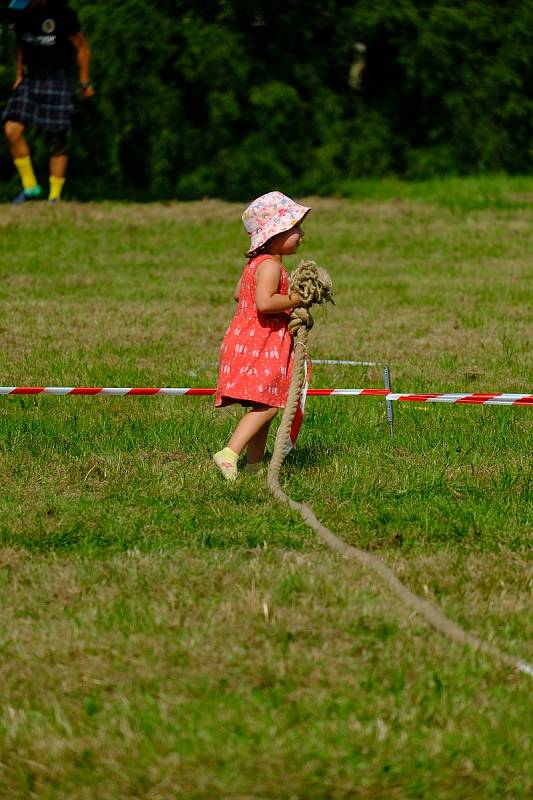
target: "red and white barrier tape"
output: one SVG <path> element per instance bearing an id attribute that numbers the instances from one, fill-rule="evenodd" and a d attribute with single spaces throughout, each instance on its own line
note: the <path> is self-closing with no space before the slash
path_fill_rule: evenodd
<path id="1" fill-rule="evenodd" d="M 317 365 L 332 365 L 355 366 L 380 366 L 384 365 L 380 362 L 368 361 L 348 360 L 328 359 L 313 359 L 313 364 Z"/>
<path id="2" fill-rule="evenodd" d="M 388 401 L 467 404 L 533 406 L 533 394 L 519 393 L 423 393 L 412 394 L 406 393 L 392 393 L 385 389 L 309 389 L 308 396 L 380 396 Z M 113 396 L 207 396 L 216 394 L 214 388 L 160 388 L 82 387 L 0 387 L 0 395 L 47 395 L 62 396 L 66 395 Z"/>

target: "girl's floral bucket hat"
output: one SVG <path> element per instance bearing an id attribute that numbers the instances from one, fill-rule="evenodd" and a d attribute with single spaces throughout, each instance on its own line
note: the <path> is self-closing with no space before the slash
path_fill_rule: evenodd
<path id="1" fill-rule="evenodd" d="M 247 255 L 251 255 L 271 238 L 280 233 L 285 232 L 304 219 L 311 209 L 297 203 L 279 191 L 272 191 L 257 198 L 247 207 L 242 216 L 243 223 L 250 237 L 250 247 Z"/>

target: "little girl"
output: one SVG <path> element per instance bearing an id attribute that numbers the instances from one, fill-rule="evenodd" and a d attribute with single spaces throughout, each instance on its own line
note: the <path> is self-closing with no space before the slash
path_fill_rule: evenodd
<path id="1" fill-rule="evenodd" d="M 295 254 L 304 236 L 300 225 L 311 209 L 295 202 L 280 192 L 274 191 L 261 196 L 252 202 L 241 217 L 251 240 L 247 263 L 235 291 L 235 299 L 238 303 L 237 310 L 224 338 L 221 348 L 215 406 L 220 407 L 237 402 L 244 406 L 250 406 L 250 411 L 242 417 L 227 445 L 212 458 L 226 480 L 235 480 L 237 476 L 237 461 L 242 452 L 247 448 L 247 472 L 257 473 L 261 466 L 269 427 L 279 408 L 286 405 L 291 376 L 292 358 L 292 339 L 288 331 L 290 311 L 303 303 L 298 294 L 288 294 L 288 276 L 282 262 L 283 256 Z"/>

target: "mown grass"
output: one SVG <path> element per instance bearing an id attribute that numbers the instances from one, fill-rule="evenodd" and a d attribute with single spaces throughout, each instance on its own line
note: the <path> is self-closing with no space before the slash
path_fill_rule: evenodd
<path id="1" fill-rule="evenodd" d="M 210 454 L 228 438 L 238 411 L 214 412 L 210 398 L 4 398 L 0 402 L 0 569 L 1 627 L 0 796 L 12 798 L 270 798 L 299 799 L 526 798 L 532 793 L 530 679 L 444 641 L 403 609 L 372 575 L 323 550 L 300 519 L 272 502 L 262 481 L 248 476 L 228 488 L 211 469 Z M 533 527 L 531 488 L 532 417 L 529 408 L 396 406 L 396 438 L 390 438 L 382 400 L 311 397 L 299 447 L 288 459 L 282 476 L 294 498 L 310 500 L 320 518 L 347 541 L 378 551 L 412 589 L 435 600 L 453 619 L 512 654 L 532 661 L 530 541 Z M 360 184 L 351 190 L 357 200 L 317 199 L 306 227 L 305 256 L 317 258 L 334 276 L 338 306 L 317 313 L 310 348 L 316 358 L 359 358 L 391 363 L 394 389 L 405 391 L 532 391 L 532 179 L 497 179 L 420 185 Z M 218 346 L 234 306 L 230 296 L 243 261 L 239 206 L 209 201 L 194 204 L 1 207 L 2 385 L 213 386 Z M 314 386 L 380 386 L 380 368 L 314 367 Z"/>

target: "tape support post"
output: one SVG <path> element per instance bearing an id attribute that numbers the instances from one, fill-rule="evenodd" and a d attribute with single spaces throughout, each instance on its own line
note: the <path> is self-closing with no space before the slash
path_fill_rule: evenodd
<path id="1" fill-rule="evenodd" d="M 389 401 L 487 405 L 533 406 L 533 394 L 521 393 L 393 393 L 385 389 L 365 388 L 361 389 L 343 388 L 309 389 L 308 396 L 374 396 L 383 398 Z M 191 388 L 93 387 L 14 387 L 0 387 L 0 395 L 8 396 L 33 395 L 68 396 L 66 395 L 105 396 L 208 396 L 216 394 L 214 388 Z"/>

